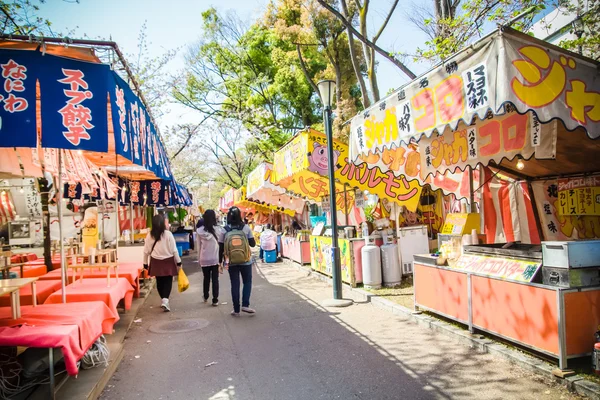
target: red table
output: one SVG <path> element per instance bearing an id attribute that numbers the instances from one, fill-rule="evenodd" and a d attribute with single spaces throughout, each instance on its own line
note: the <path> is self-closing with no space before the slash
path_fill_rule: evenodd
<path id="1" fill-rule="evenodd" d="M 0 308 L 0 346 L 16 346 L 46 348 L 62 348 L 68 375 L 78 375 L 77 362 L 102 333 L 112 333 L 112 326 L 116 322 L 110 309 L 101 302 L 41 305 L 37 307 L 23 307 L 21 318 L 16 320 L 5 318 L 7 314 L 4 308 Z"/>
<path id="2" fill-rule="evenodd" d="M 78 302 L 101 301 L 105 303 L 113 312 L 114 317 L 118 316 L 117 307 L 120 300 L 124 298 L 125 310 L 130 310 L 134 291 L 133 288 L 125 278 L 114 279 L 111 283 L 111 287 L 107 287 L 106 279 L 94 278 L 75 281 L 66 288 L 66 295 L 67 303 Z M 62 302 L 62 297 L 61 290 L 50 295 L 45 302 L 45 304 L 54 304 Z"/>
<path id="3" fill-rule="evenodd" d="M 122 277 L 127 279 L 134 289 L 134 297 L 139 297 L 140 288 L 139 279 L 140 272 L 144 269 L 141 264 L 119 264 L 118 269 L 118 275 L 120 279 Z M 96 270 L 92 269 L 86 269 L 77 272 L 77 277 L 84 276 L 84 282 L 89 278 L 105 278 L 107 274 L 106 269 L 100 269 Z M 57 270 L 51 271 L 39 277 L 39 280 L 50 280 L 61 279 L 61 270 Z M 73 273 L 71 272 L 68 276 L 68 282 L 72 284 L 73 278 Z M 111 279 L 116 277 L 115 271 L 111 271 Z"/>
<path id="4" fill-rule="evenodd" d="M 20 271 L 20 267 L 11 268 L 10 272 L 14 272 L 22 278 L 38 277 L 47 273 L 47 267 L 43 264 L 35 265 L 31 265 L 27 262 L 23 267 L 23 276 L 21 277 Z"/>
<path id="5" fill-rule="evenodd" d="M 60 280 L 50 280 L 42 281 L 38 280 L 36 283 L 36 292 L 37 304 L 43 304 L 50 295 L 56 291 L 60 291 L 61 285 Z M 20 288 L 20 302 L 21 306 L 33 304 L 32 290 L 30 284 Z M 6 307 L 10 306 L 10 299 L 7 295 L 0 297 L 0 307 Z"/>

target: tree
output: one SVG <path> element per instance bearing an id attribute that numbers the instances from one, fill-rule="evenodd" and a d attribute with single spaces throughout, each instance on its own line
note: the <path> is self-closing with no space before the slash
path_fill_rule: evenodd
<path id="1" fill-rule="evenodd" d="M 213 7 L 202 14 L 204 33 L 198 42 L 189 47 L 186 59 L 186 72 L 175 82 L 173 93 L 177 101 L 213 119 L 234 119 L 240 121 L 256 140 L 263 143 L 257 148 L 265 151 L 264 156 L 268 156 L 267 149 L 280 147 L 288 140 L 292 132 L 318 121 L 318 114 L 314 111 L 311 89 L 300 71 L 295 69 L 286 57 L 286 43 L 281 41 L 273 32 L 260 25 L 248 26 L 234 14 L 221 15 Z"/>
<path id="2" fill-rule="evenodd" d="M 356 114 L 361 107 L 359 99 L 360 89 L 357 85 L 357 81 L 346 34 L 346 28 L 337 18 L 321 7 L 316 0 L 279 0 L 270 3 L 264 18 L 264 24 L 275 32 L 282 40 L 294 45 L 291 49 L 288 45 L 287 59 L 291 62 L 298 63 L 306 81 L 312 89 L 309 94 L 317 99 L 319 95 L 316 83 L 319 79 L 335 78 L 337 93 L 336 116 L 334 127 L 334 135 L 339 139 L 345 140 L 349 131 L 342 128 L 342 123 Z M 321 109 L 321 103 L 313 104 L 316 111 Z"/>
<path id="3" fill-rule="evenodd" d="M 212 181 L 235 188 L 243 187 L 247 176 L 257 164 L 258 158 L 257 154 L 248 147 L 250 136 L 240 121 L 229 119 L 194 125 L 180 125 L 171 130 L 167 136 L 167 144 L 170 149 L 181 149 L 178 153 L 171 153 L 170 157 L 173 170 L 177 181 L 193 189 L 199 188 L 207 182 Z"/>
<path id="4" fill-rule="evenodd" d="M 40 4 L 44 4 L 47 0 L 18 0 L 8 1 L 0 0 L 0 25 L 2 28 L 2 34 L 13 35 L 25 35 L 48 36 L 55 37 L 64 35 L 53 30 L 51 21 L 38 15 Z M 79 3 L 79 0 L 63 0 L 64 2 L 73 3 Z"/>
<path id="5" fill-rule="evenodd" d="M 486 24 L 506 24 L 512 21 L 512 27 L 522 30 L 527 30 L 531 25 L 536 14 L 545 8 L 547 0 L 433 0 L 431 6 L 421 5 L 414 5 L 408 18 L 417 27 L 429 36 L 424 48 L 417 49 L 417 58 L 429 60 L 434 63 L 446 59 L 466 46 L 474 39 L 481 36 Z M 516 21 L 512 19 L 522 14 Z"/>
<path id="6" fill-rule="evenodd" d="M 560 46 L 582 54 L 596 60 L 600 60 L 600 0 L 589 0 L 587 3 L 587 10 L 583 9 L 581 1 L 570 1 L 559 5 L 559 9 L 564 13 L 578 16 L 572 27 L 566 29 L 571 29 L 573 33 L 578 38 L 561 41 Z"/>

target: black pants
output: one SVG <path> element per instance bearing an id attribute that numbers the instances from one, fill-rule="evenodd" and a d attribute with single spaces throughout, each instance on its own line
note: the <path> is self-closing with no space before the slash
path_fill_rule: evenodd
<path id="1" fill-rule="evenodd" d="M 242 307 L 249 307 L 252 285 L 252 265 L 229 265 L 229 272 L 231 284 L 231 290 L 233 306 L 235 312 L 240 313 L 240 274 L 243 282 L 242 297 Z"/>
<path id="2" fill-rule="evenodd" d="M 212 278 L 212 291 L 213 295 L 212 302 L 214 303 L 218 303 L 219 289 L 219 268 L 217 264 L 213 266 L 203 266 L 202 269 L 204 277 L 203 281 L 203 285 L 204 299 L 208 301 L 209 295 L 210 283 Z"/>
<path id="3" fill-rule="evenodd" d="M 169 297 L 172 289 L 173 277 L 171 276 L 157 276 L 156 279 L 156 284 L 158 293 L 162 299 L 166 298 L 167 300 Z"/>

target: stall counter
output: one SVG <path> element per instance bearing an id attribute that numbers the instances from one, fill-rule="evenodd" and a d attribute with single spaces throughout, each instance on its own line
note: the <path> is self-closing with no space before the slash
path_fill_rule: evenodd
<path id="1" fill-rule="evenodd" d="M 558 359 L 560 368 L 566 369 L 568 359 L 586 356 L 593 351 L 594 341 L 594 333 L 600 324 L 600 287 L 566 288 L 499 278 L 449 267 L 436 265 L 436 258 L 428 255 L 416 255 L 414 265 L 414 280 L 415 308 L 427 310 L 468 325 L 471 331 L 477 329 L 495 335 Z"/>
<path id="2" fill-rule="evenodd" d="M 365 243 L 364 239 L 360 238 L 347 239 L 345 238 L 339 238 L 338 243 L 340 251 L 341 276 L 342 282 L 349 284 L 353 287 L 362 282 L 362 263 L 361 250 Z M 332 269 L 330 251 L 332 241 L 331 237 L 323 236 L 310 236 L 310 255 L 311 269 L 315 270 L 328 276 L 332 276 Z"/>
<path id="3" fill-rule="evenodd" d="M 310 264 L 311 262 L 310 242 L 306 240 L 300 240 L 294 236 L 281 236 L 281 256 L 287 258 L 300 264 Z"/>

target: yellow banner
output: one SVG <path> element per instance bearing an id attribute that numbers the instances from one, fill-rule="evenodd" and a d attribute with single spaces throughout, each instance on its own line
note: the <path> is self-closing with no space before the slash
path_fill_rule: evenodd
<path id="1" fill-rule="evenodd" d="M 325 135 L 315 130 L 309 130 L 299 134 L 294 139 L 275 154 L 274 163 L 274 182 L 290 191 L 317 201 L 329 193 L 327 140 Z M 422 188 L 416 180 L 410 181 L 403 175 L 396 177 L 392 171 L 384 173 L 377 167 L 370 167 L 366 164 L 356 165 L 349 162 L 348 146 L 335 140 L 333 144 L 336 185 L 338 196 L 337 204 L 344 204 L 340 196 L 344 189 L 344 183 L 348 190 L 347 199 L 354 198 L 353 189 L 367 190 L 371 193 L 405 207 L 412 211 L 417 209 Z"/>
<path id="2" fill-rule="evenodd" d="M 268 214 L 272 212 L 278 212 L 286 214 L 293 217 L 295 216 L 296 212 L 293 210 L 284 209 L 283 207 L 278 207 L 271 205 L 264 204 L 260 204 L 256 202 L 248 200 L 246 196 L 246 187 L 243 187 L 234 191 L 234 204 L 235 206 L 245 210 L 250 209 L 264 213 Z"/>

